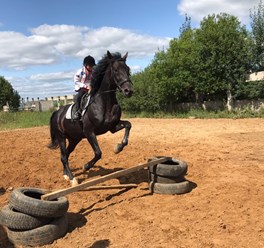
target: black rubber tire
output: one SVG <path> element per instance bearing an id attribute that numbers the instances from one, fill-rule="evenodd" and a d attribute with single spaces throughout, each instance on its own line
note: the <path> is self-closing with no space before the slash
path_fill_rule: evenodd
<path id="1" fill-rule="evenodd" d="M 153 181 L 154 182 L 166 184 L 175 183 L 179 183 L 185 181 L 185 177 L 184 176 L 172 177 L 159 176 L 153 173 L 149 173 L 149 181 Z"/>
<path id="2" fill-rule="evenodd" d="M 36 228 L 47 224 L 52 221 L 52 218 L 35 217 L 27 214 L 22 213 L 17 211 L 9 205 L 6 205 L 1 209 L 0 214 L 0 225 L 2 225 L 12 229 L 23 230 L 28 230 Z"/>
<path id="3" fill-rule="evenodd" d="M 162 163 L 161 163 L 154 165 L 148 167 L 150 172 L 159 176 L 170 177 L 175 177 L 182 176 L 186 175 L 187 171 L 187 163 L 184 161 L 179 160 L 174 158 L 168 157 L 168 160 Z M 152 161 L 156 159 L 164 157 L 165 156 L 158 156 L 150 159 L 147 161 Z"/>
<path id="4" fill-rule="evenodd" d="M 65 235 L 68 229 L 68 223 L 67 214 L 64 215 L 64 216 L 57 218 L 56 217 L 53 221 L 46 225 L 30 230 L 24 231 L 20 231 L 7 228 L 7 235 L 9 239 L 9 241 L 15 245 L 28 246 L 40 246 L 52 243 L 55 240 Z"/>
<path id="5" fill-rule="evenodd" d="M 166 184 L 151 182 L 150 181 L 149 188 L 152 193 L 163 194 L 167 194 L 172 195 L 177 194 L 182 194 L 187 193 L 191 191 L 191 186 L 188 180 L 178 183 Z"/>
<path id="6" fill-rule="evenodd" d="M 35 188 L 26 188 L 18 188 L 12 191 L 10 197 L 9 201 L 9 205 L 18 211 L 26 214 L 39 217 L 43 217 L 50 218 L 63 216 L 67 212 L 69 205 L 69 203 L 66 197 L 60 197 L 52 201 L 41 200 L 41 196 L 45 194 L 47 191 L 43 189 Z"/>

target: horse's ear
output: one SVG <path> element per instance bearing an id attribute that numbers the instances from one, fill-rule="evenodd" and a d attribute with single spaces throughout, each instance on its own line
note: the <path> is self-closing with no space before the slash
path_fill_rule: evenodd
<path id="1" fill-rule="evenodd" d="M 128 55 L 128 51 L 123 57 L 122 59 L 126 61 Z"/>
<path id="2" fill-rule="evenodd" d="M 112 59 L 113 57 L 111 53 L 107 50 L 107 55 L 109 59 Z"/>

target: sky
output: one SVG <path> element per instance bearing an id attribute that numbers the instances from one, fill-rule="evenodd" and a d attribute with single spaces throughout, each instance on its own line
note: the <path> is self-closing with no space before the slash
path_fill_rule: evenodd
<path id="1" fill-rule="evenodd" d="M 167 49 L 171 39 L 178 37 L 180 28 L 184 22 L 186 13 L 191 19 L 192 27 L 198 27 L 201 20 L 210 14 L 227 13 L 238 17 L 242 24 L 249 26 L 250 22 L 250 11 L 258 6 L 260 0 L 162 0 L 98 0 L 94 1 L 86 0 L 82 1 L 78 0 L 0 0 L 1 13 L 0 18 L 0 75 L 6 79 L 19 94 L 23 98 L 45 99 L 45 97 L 71 95 L 75 93 L 73 78 L 75 72 L 82 67 L 83 58 L 88 55 L 92 55 L 97 63 L 107 51 L 114 52 L 119 52 L 123 55 L 128 52 L 127 63 L 133 73 L 143 70 L 146 66 L 150 65 L 156 52 Z"/>

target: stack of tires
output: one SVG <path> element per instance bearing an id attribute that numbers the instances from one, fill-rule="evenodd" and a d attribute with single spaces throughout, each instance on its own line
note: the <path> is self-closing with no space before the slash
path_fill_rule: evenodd
<path id="1" fill-rule="evenodd" d="M 189 181 L 184 178 L 187 173 L 187 166 L 186 162 L 170 157 L 166 157 L 169 158 L 165 162 L 154 165 L 148 167 L 149 171 L 149 188 L 152 193 L 165 194 L 182 194 L 190 192 L 191 188 Z M 148 160 L 149 162 L 164 157 L 162 156 L 156 156 Z"/>
<path id="2" fill-rule="evenodd" d="M 69 205 L 69 203 L 66 197 L 60 197 L 52 201 L 47 201 L 41 200 L 41 196 L 47 193 L 47 190 L 36 188 L 17 188 L 11 192 L 9 203 L 2 208 L 0 212 L 0 224 L 6 228 L 8 238 L 13 245 L 30 246 L 40 246 L 52 243 L 55 240 L 65 235 L 68 228 L 67 212 Z"/>

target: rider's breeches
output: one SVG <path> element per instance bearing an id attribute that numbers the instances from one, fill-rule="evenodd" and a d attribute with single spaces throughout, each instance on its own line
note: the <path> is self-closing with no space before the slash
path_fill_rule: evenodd
<path id="1" fill-rule="evenodd" d="M 75 100 L 76 107 L 77 111 L 78 111 L 80 107 L 80 103 L 83 95 L 86 93 L 87 93 L 87 89 L 83 88 L 80 88 L 77 92 L 77 94 Z"/>

